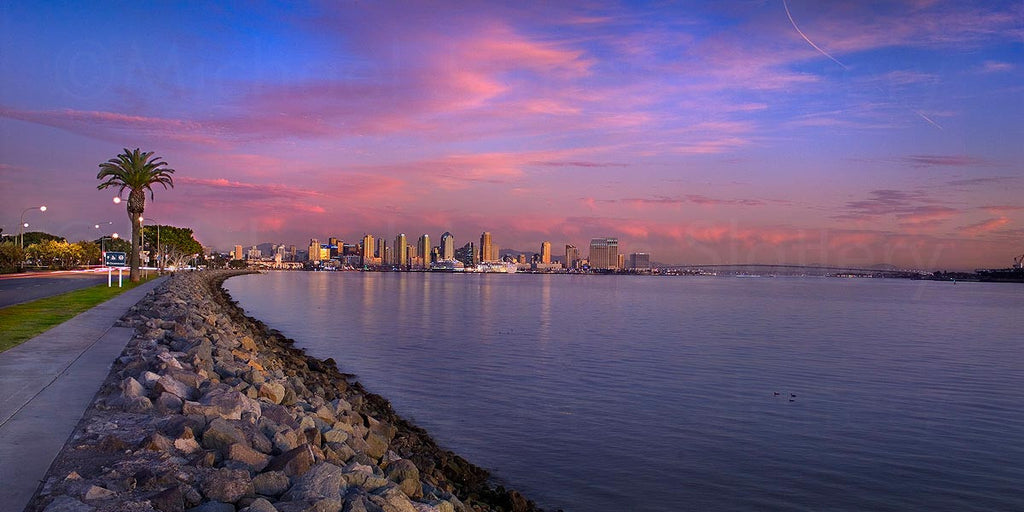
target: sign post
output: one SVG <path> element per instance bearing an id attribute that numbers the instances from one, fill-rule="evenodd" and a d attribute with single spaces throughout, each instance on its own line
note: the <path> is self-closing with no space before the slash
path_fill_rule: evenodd
<path id="1" fill-rule="evenodd" d="M 126 252 L 108 252 L 103 253 L 104 259 L 104 263 L 108 268 L 108 287 L 112 286 L 112 267 L 118 267 L 118 284 L 119 288 L 122 287 L 122 276 L 123 268 L 126 264 Z"/>

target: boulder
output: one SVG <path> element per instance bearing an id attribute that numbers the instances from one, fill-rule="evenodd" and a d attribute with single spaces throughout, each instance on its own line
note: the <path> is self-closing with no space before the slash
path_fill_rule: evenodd
<path id="1" fill-rule="evenodd" d="M 253 493 L 253 485 L 248 471 L 222 468 L 208 474 L 202 483 L 201 488 L 203 495 L 212 500 L 227 503 L 234 503 L 246 495 Z"/>
<path id="2" fill-rule="evenodd" d="M 422 498 L 423 494 L 419 471 L 415 464 L 410 460 L 406 459 L 400 459 L 389 464 L 385 469 L 385 474 L 389 479 L 397 484 L 402 491 L 409 497 L 415 499 Z"/>
<path id="3" fill-rule="evenodd" d="M 268 456 L 253 449 L 247 443 L 233 443 L 228 448 L 225 457 L 230 460 L 234 460 L 245 464 L 253 471 L 258 472 L 267 466 L 269 460 Z"/>
<path id="4" fill-rule="evenodd" d="M 315 462 L 315 457 L 311 444 L 304 444 L 273 458 L 268 465 L 267 469 L 273 471 L 281 471 L 290 476 L 299 476 L 307 472 L 312 467 Z"/>
<path id="5" fill-rule="evenodd" d="M 344 490 L 344 476 L 341 468 L 330 463 L 322 462 L 317 464 L 300 477 L 296 479 L 292 486 L 282 498 L 286 501 L 304 500 L 309 501 L 314 501 L 324 498 L 339 498 Z"/>
<path id="6" fill-rule="evenodd" d="M 285 390 L 284 386 L 276 382 L 264 382 L 259 388 L 258 394 L 259 398 L 263 399 L 273 404 L 280 404 L 285 397 Z"/>
<path id="7" fill-rule="evenodd" d="M 268 471 L 254 476 L 252 481 L 255 492 L 260 495 L 273 497 L 278 496 L 286 491 L 290 484 L 290 480 L 287 475 L 280 471 Z"/>
<path id="8" fill-rule="evenodd" d="M 221 418 L 215 418 L 207 427 L 202 436 L 202 447 L 209 449 L 214 449 L 223 451 L 233 444 L 238 443 L 245 443 L 246 439 L 244 433 L 240 428 Z"/>

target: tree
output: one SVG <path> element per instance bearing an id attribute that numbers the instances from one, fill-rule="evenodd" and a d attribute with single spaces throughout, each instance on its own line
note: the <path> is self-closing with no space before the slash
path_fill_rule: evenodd
<path id="1" fill-rule="evenodd" d="M 130 190 L 127 205 L 127 212 L 132 224 L 132 249 L 129 255 L 130 273 L 130 281 L 139 282 L 142 276 L 139 271 L 140 261 L 139 255 L 142 243 L 142 218 L 145 207 L 145 190 L 150 192 L 151 200 L 154 199 L 152 185 L 159 184 L 166 188 L 173 188 L 172 175 L 176 170 L 166 167 L 167 163 L 159 157 L 154 157 L 152 152 L 142 152 L 137 147 L 133 152 L 125 148 L 124 152 L 104 163 L 99 164 L 100 170 L 96 179 L 107 179 L 96 187 L 101 190 L 110 187 L 119 187 L 118 196 L 126 189 Z"/>
<path id="2" fill-rule="evenodd" d="M 33 244 L 36 244 L 47 241 L 66 241 L 66 238 L 39 231 L 32 231 L 23 233 L 24 246 L 26 247 Z"/>
<path id="3" fill-rule="evenodd" d="M 68 269 L 76 267 L 81 263 L 83 256 L 83 251 L 81 246 L 63 241 L 48 240 L 27 247 L 25 251 L 27 257 L 37 265 L 53 269 Z"/>
<path id="4" fill-rule="evenodd" d="M 195 239 L 191 228 L 182 228 L 166 225 L 148 226 L 144 234 L 144 243 L 155 250 L 151 252 L 156 255 L 157 242 L 159 233 L 159 250 L 164 256 L 164 266 L 179 268 L 183 266 L 196 255 L 203 254 L 202 245 Z"/>
<path id="5" fill-rule="evenodd" d="M 80 248 L 82 256 L 81 261 L 82 264 L 92 265 L 97 264 L 102 264 L 101 257 L 100 244 L 83 240 L 73 244 Z"/>
<path id="6" fill-rule="evenodd" d="M 19 264 L 24 260 L 24 252 L 19 244 L 9 241 L 0 242 L 0 273 L 10 273 L 17 272 L 19 268 Z"/>

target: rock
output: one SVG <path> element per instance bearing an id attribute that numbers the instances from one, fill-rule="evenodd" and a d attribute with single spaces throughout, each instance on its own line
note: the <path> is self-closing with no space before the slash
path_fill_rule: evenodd
<path id="1" fill-rule="evenodd" d="M 183 491 L 178 485 L 159 492 L 148 499 L 153 507 L 153 508 L 161 512 L 184 512 L 185 508 L 185 497 Z"/>
<path id="2" fill-rule="evenodd" d="M 285 397 L 285 388 L 281 384 L 274 382 L 264 382 L 259 388 L 258 396 L 273 404 L 280 404 Z"/>
<path id="3" fill-rule="evenodd" d="M 201 490 L 206 497 L 216 501 L 227 503 L 234 503 L 247 494 L 253 494 L 253 485 L 248 471 L 222 468 L 211 473 L 203 480 Z"/>
<path id="4" fill-rule="evenodd" d="M 341 468 L 329 463 L 323 462 L 316 465 L 296 480 L 292 486 L 282 498 L 286 501 L 304 500 L 309 501 L 315 501 L 322 498 L 339 498 L 344 488 L 344 478 Z"/>
<path id="5" fill-rule="evenodd" d="M 100 486 L 91 485 L 83 495 L 83 499 L 86 501 L 100 500 L 109 498 L 115 495 L 115 492 Z"/>
<path id="6" fill-rule="evenodd" d="M 169 452 L 173 450 L 175 446 L 172 440 L 158 433 L 155 432 L 151 434 L 143 441 L 142 448 L 147 450 L 165 452 Z"/>
<path id="7" fill-rule="evenodd" d="M 348 433 L 342 430 L 336 429 L 332 429 L 323 433 L 323 441 L 329 443 L 344 443 L 348 439 L 349 435 Z"/>
<path id="8" fill-rule="evenodd" d="M 207 427 L 202 436 L 202 447 L 209 449 L 214 449 L 223 451 L 233 444 L 238 443 L 245 443 L 246 439 L 244 433 L 240 428 L 221 418 L 215 418 Z"/>
<path id="9" fill-rule="evenodd" d="M 396 487 L 386 487 L 369 494 L 370 501 L 379 506 L 385 512 L 417 512 L 409 498 L 400 490 Z"/>
<path id="10" fill-rule="evenodd" d="M 365 438 L 366 444 L 365 454 L 378 461 L 386 452 L 389 445 L 389 440 L 384 438 L 380 433 L 370 431 Z"/>
<path id="11" fill-rule="evenodd" d="M 122 397 L 127 398 L 136 398 L 145 396 L 146 391 L 144 386 L 135 379 L 131 377 L 126 377 L 119 385 Z"/>
<path id="12" fill-rule="evenodd" d="M 189 427 L 185 426 L 181 434 L 173 442 L 174 447 L 183 453 L 190 454 L 201 450 L 201 447 L 194 437 L 193 430 Z"/>
<path id="13" fill-rule="evenodd" d="M 265 468 L 269 461 L 269 456 L 252 449 L 248 444 L 242 443 L 234 443 L 229 446 L 225 455 L 227 459 L 241 462 L 245 464 L 254 471 L 258 472 Z"/>
<path id="14" fill-rule="evenodd" d="M 290 484 L 290 480 L 287 475 L 280 471 L 269 471 L 256 475 L 252 480 L 254 491 L 258 494 L 273 497 L 279 496 L 287 490 Z"/>
<path id="15" fill-rule="evenodd" d="M 235 512 L 235 508 L 232 504 L 213 501 L 209 501 L 187 510 L 187 512 Z"/>
<path id="16" fill-rule="evenodd" d="M 312 448 L 309 444 L 304 444 L 273 458 L 267 467 L 268 470 L 275 471 L 283 471 L 286 475 L 293 476 L 299 476 L 310 470 L 315 462 L 315 457 Z"/>
<path id="17" fill-rule="evenodd" d="M 267 500 L 263 498 L 259 498 L 255 500 L 245 508 L 239 512 L 279 512 L 277 508 Z"/>
<path id="18" fill-rule="evenodd" d="M 95 508 L 71 497 L 62 495 L 53 500 L 42 512 L 91 512 L 95 510 Z"/>
<path id="19" fill-rule="evenodd" d="M 153 390 L 156 396 L 165 392 L 174 395 L 183 400 L 188 400 L 192 398 L 195 391 L 184 383 L 180 382 L 169 376 L 165 375 L 160 377 L 154 385 Z"/>
<path id="20" fill-rule="evenodd" d="M 414 499 L 423 498 L 422 486 L 420 482 L 420 474 L 418 469 L 412 461 L 407 459 L 400 459 L 388 465 L 385 469 L 385 473 L 389 480 L 395 482 L 404 493 L 409 497 Z"/>
<path id="21" fill-rule="evenodd" d="M 184 400 L 173 394 L 165 392 L 159 395 L 154 405 L 157 412 L 163 415 L 167 415 L 179 413 L 182 411 L 183 401 Z"/>

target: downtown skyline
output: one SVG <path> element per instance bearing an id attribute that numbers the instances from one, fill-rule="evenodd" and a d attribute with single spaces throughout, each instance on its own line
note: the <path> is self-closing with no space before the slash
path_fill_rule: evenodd
<path id="1" fill-rule="evenodd" d="M 176 169 L 174 190 L 158 189 L 145 214 L 162 224 L 192 227 L 203 245 L 221 249 L 273 240 L 303 247 L 313 233 L 333 233 L 353 242 L 364 233 L 501 233 L 501 246 L 538 249 L 540 240 L 587 242 L 592 234 L 607 235 L 670 264 L 788 264 L 963 269 L 1009 266 L 1024 244 L 1024 11 L 1018 2 L 885 2 L 857 4 L 788 1 L 662 4 L 591 2 L 568 5 L 417 3 L 251 5 L 245 9 L 206 4 L 187 11 L 168 5 L 18 3 L 4 7 L 0 74 L 0 222 L 6 235 L 16 231 L 20 211 L 46 203 L 48 211 L 27 216 L 30 227 L 75 239 L 95 239 L 95 224 L 112 221 L 123 235 L 128 225 L 125 210 L 96 188 L 97 165 L 128 147 L 154 151 Z"/>

